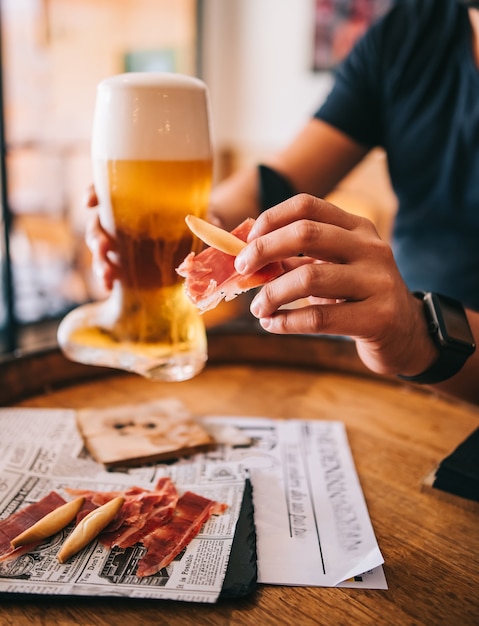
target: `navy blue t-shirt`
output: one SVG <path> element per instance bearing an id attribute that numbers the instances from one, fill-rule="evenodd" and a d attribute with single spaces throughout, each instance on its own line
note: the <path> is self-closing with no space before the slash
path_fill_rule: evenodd
<path id="1" fill-rule="evenodd" d="M 368 147 L 382 146 L 387 154 L 391 181 L 399 202 L 399 209 L 393 232 L 393 251 L 400 270 L 410 289 L 435 291 L 461 300 L 466 306 L 479 310 L 479 71 L 472 56 L 471 29 L 466 9 L 453 0 L 403 0 L 369 30 L 338 69 L 335 84 L 327 99 L 315 115 Z"/>

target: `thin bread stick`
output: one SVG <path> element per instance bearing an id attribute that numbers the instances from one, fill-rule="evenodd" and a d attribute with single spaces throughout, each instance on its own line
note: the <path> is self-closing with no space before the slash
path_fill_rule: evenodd
<path id="1" fill-rule="evenodd" d="M 232 256 L 237 256 L 242 249 L 246 246 L 246 243 L 231 233 L 193 215 L 187 215 L 185 219 L 188 228 L 200 239 L 205 243 L 210 246 Z"/>
<path id="2" fill-rule="evenodd" d="M 11 540 L 11 546 L 15 548 L 35 542 L 40 541 L 55 534 L 64 528 L 71 522 L 72 522 L 84 503 L 85 499 L 83 496 L 77 498 L 58 507 L 46 515 L 33 525 Z"/>
<path id="3" fill-rule="evenodd" d="M 119 511 L 125 500 L 122 496 L 118 496 L 105 504 L 90 512 L 75 528 L 63 544 L 57 556 L 58 561 L 63 564 L 96 537 L 113 519 Z"/>

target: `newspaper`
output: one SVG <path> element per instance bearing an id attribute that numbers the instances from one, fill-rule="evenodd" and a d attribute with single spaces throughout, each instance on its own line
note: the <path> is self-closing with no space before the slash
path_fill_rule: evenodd
<path id="1" fill-rule="evenodd" d="M 120 472 L 107 472 L 89 457 L 77 432 L 74 411 L 38 409 L 0 409 L 2 439 L 0 443 L 0 519 L 27 503 L 37 500 L 51 488 L 92 486 L 96 489 L 112 489 L 136 484 L 150 489 L 161 475 L 169 475 L 181 489 L 188 489 L 230 505 L 227 513 L 209 521 L 181 559 L 157 576 L 140 579 L 132 575 L 138 556 L 108 551 L 98 544 L 75 559 L 73 567 L 60 566 L 54 561 L 58 546 L 46 545 L 47 559 L 29 572 L 26 580 L 20 562 L 6 571 L 6 563 L 0 563 L 0 591 L 130 596 L 214 602 L 220 592 L 243 492 L 245 477 L 249 477 L 253 485 L 258 561 L 258 582 L 265 584 L 358 587 L 369 589 L 388 589 L 382 566 L 383 559 L 376 541 L 348 443 L 344 424 L 340 422 L 293 419 L 281 420 L 260 417 L 204 416 L 201 421 L 221 443 L 211 452 L 198 454 L 173 464 L 131 469 Z M 193 558 L 197 564 L 204 560 L 209 577 L 199 585 L 192 566 L 184 567 Z"/>
<path id="2" fill-rule="evenodd" d="M 228 505 L 225 514 L 210 517 L 197 536 L 172 563 L 157 574 L 140 578 L 135 575 L 136 566 L 144 551 L 141 545 L 126 549 L 115 548 L 108 549 L 96 541 L 81 551 L 65 564 L 60 564 L 56 557 L 68 531 L 62 531 L 30 552 L 14 559 L 0 562 L 0 592 L 55 595 L 114 596 L 178 600 L 194 602 L 212 603 L 216 601 L 222 588 L 244 491 L 245 471 L 236 463 L 207 463 L 201 460 L 186 464 L 145 467 L 117 472 L 107 471 L 87 455 L 77 429 L 74 411 L 57 409 L 0 409 L 0 424 L 2 435 L 0 443 L 0 520 L 55 490 L 67 500 L 71 498 L 63 491 L 64 487 L 105 491 L 122 490 L 134 485 L 153 490 L 158 479 L 168 475 L 175 483 L 179 492 L 188 490 Z"/>

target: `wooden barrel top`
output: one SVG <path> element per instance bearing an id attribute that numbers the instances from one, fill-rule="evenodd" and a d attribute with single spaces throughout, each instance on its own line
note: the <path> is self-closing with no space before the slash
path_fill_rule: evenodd
<path id="1" fill-rule="evenodd" d="M 194 414 L 212 414 L 336 420 L 343 421 L 384 562 L 389 590 L 372 590 L 261 586 L 249 597 L 208 605 L 123 599 L 65 599 L 9 596 L 0 601 L 0 624 L 28 625 L 44 623 L 105 625 L 115 623 L 151 625 L 206 624 L 404 624 L 478 624 L 479 607 L 479 513 L 422 488 L 422 481 L 433 468 L 479 425 L 479 407 L 448 400 L 416 388 L 369 374 L 357 358 L 352 341 L 303 336 L 275 336 L 249 329 L 232 328 L 209 332 L 209 362 L 204 372 L 192 380 L 179 383 L 159 383 L 104 368 L 85 366 L 67 361 L 57 349 L 21 356 L 13 361 L 0 363 L 0 404 L 11 406 L 79 408 L 119 405 L 173 395 L 181 399 Z"/>

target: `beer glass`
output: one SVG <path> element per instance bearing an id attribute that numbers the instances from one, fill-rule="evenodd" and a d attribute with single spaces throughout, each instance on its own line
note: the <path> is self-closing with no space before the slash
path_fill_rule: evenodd
<path id="1" fill-rule="evenodd" d="M 184 222 L 188 213 L 205 218 L 212 177 L 212 158 L 207 91 L 203 81 L 175 73 L 123 73 L 106 79 L 98 85 L 92 136 L 93 179 L 99 203 L 98 209 L 101 226 L 115 240 L 121 276 L 114 284 L 111 294 L 104 302 L 83 305 L 66 316 L 58 330 L 59 344 L 67 357 L 80 362 L 124 369 L 161 381 L 183 381 L 201 372 L 207 357 L 206 335 L 203 319 L 185 294 L 183 280 L 175 270 L 191 251 L 199 252 L 201 244 L 191 233 Z"/>

